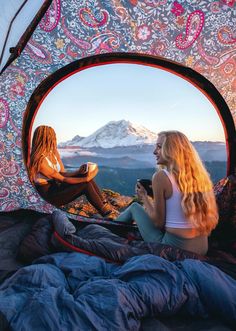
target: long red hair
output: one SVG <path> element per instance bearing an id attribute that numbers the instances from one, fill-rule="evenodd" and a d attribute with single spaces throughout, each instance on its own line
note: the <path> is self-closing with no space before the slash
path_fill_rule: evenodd
<path id="1" fill-rule="evenodd" d="M 35 176 L 39 171 L 41 163 L 45 157 L 51 154 L 55 155 L 57 150 L 57 146 L 56 135 L 54 129 L 48 126 L 41 125 L 35 129 L 32 142 L 32 145 L 30 157 L 30 164 L 29 168 L 30 172 L 30 177 L 31 181 L 34 181 Z"/>

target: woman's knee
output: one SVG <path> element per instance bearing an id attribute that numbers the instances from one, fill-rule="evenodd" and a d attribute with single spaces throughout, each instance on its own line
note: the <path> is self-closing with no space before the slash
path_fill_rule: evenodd
<path id="1" fill-rule="evenodd" d="M 129 209 L 133 217 L 137 219 L 138 218 L 143 218 L 144 216 L 144 219 L 147 215 L 143 207 L 143 206 L 136 202 L 133 203 L 129 208 L 131 209 Z"/>
<path id="2" fill-rule="evenodd" d="M 134 202 L 130 205 L 129 209 L 130 207 L 131 211 L 140 210 L 144 209 L 143 208 L 139 203 L 135 202 Z"/>

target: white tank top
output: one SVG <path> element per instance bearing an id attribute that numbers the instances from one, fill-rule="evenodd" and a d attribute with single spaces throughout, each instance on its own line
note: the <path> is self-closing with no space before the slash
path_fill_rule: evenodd
<path id="1" fill-rule="evenodd" d="M 166 222 L 165 227 L 178 228 L 194 228 L 194 226 L 188 221 L 184 215 L 181 204 L 182 196 L 182 194 L 177 184 L 174 176 L 165 169 L 163 169 L 163 170 L 168 177 L 172 185 L 172 194 L 170 198 L 166 200 Z"/>
<path id="2" fill-rule="evenodd" d="M 47 184 L 50 180 L 50 178 L 46 177 L 46 176 L 39 172 L 38 172 L 35 177 L 34 183 L 35 181 L 35 183 L 40 185 Z M 45 157 L 46 160 L 49 166 L 53 169 L 59 172 L 60 172 L 61 168 L 59 163 L 56 157 L 57 156 L 54 156 L 56 160 L 56 164 L 54 164 L 47 158 L 49 157 Z"/>

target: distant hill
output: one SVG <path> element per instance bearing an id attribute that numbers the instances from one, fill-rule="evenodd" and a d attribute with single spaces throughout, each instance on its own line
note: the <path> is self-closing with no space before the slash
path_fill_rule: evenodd
<path id="1" fill-rule="evenodd" d="M 64 163 L 66 167 L 73 167 L 78 168 L 79 166 L 80 165 L 89 161 L 90 162 L 97 163 L 101 168 L 101 166 L 118 168 L 131 169 L 141 169 L 148 168 L 152 167 L 152 164 L 148 162 L 139 160 L 136 160 L 128 156 L 123 156 L 119 158 L 105 157 L 93 156 L 82 156 L 76 155 L 72 157 L 62 157 L 63 163 Z"/>
<path id="2" fill-rule="evenodd" d="M 155 168 L 143 168 L 138 169 L 120 168 L 108 167 L 100 166 L 98 174 L 96 177 L 96 181 L 98 185 L 102 188 L 110 189 L 123 195 L 132 196 L 134 195 L 134 189 L 136 182 L 138 178 L 144 178 L 151 179 L 154 172 L 155 172 Z M 221 179 L 226 176 L 226 162 L 219 162 L 213 161 L 215 162 L 206 162 L 205 164 L 214 184 Z M 73 170 L 73 168 L 68 167 L 67 170 Z"/>
<path id="3" fill-rule="evenodd" d="M 127 146 L 118 146 L 111 148 L 103 148 L 99 147 L 87 148 L 81 148 L 69 147 L 59 148 L 60 155 L 67 164 L 75 166 L 84 162 L 88 161 L 95 162 L 99 165 L 104 166 L 123 167 L 127 168 L 151 167 L 155 167 L 155 159 L 153 155 L 154 145 L 144 144 L 145 145 Z M 226 147 L 224 143 L 220 142 L 204 142 L 192 142 L 198 152 L 202 160 L 206 162 L 218 161 L 225 162 L 227 158 L 226 153 Z M 129 158 L 129 162 L 124 162 L 125 158 Z M 141 166 L 140 161 L 142 164 Z"/>
<path id="4" fill-rule="evenodd" d="M 198 152 L 200 156 L 203 161 L 226 161 L 227 159 L 226 150 L 226 146 L 224 142 L 219 142 L 201 141 L 197 141 L 192 143 Z"/>

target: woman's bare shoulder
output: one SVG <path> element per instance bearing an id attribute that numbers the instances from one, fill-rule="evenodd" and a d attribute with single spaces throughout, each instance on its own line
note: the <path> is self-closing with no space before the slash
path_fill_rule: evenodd
<path id="1" fill-rule="evenodd" d="M 163 193 L 163 197 L 166 199 L 168 199 L 171 197 L 172 193 L 172 185 L 168 176 L 164 170 L 162 169 L 160 169 L 153 175 L 152 184 L 153 189 L 156 194 L 158 197 L 162 195 Z"/>
<path id="2" fill-rule="evenodd" d="M 159 191 L 163 191 L 166 199 L 168 199 L 172 194 L 172 185 L 166 173 L 163 169 L 159 170 L 153 175 L 152 183 L 153 189 Z"/>
<path id="3" fill-rule="evenodd" d="M 152 179 L 153 183 L 158 182 L 158 183 L 161 182 L 166 182 L 168 181 L 168 177 L 163 169 L 160 169 L 156 171 L 153 175 Z"/>

